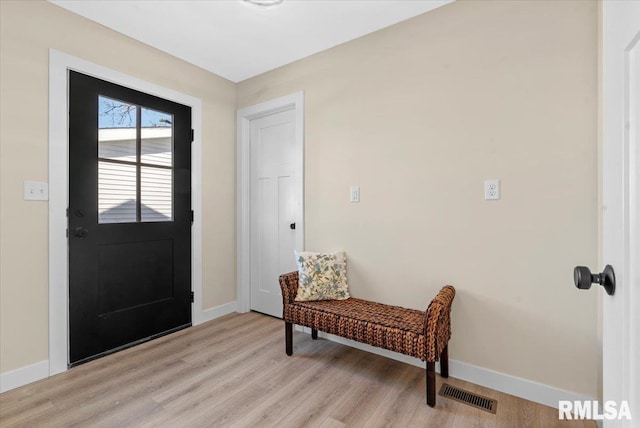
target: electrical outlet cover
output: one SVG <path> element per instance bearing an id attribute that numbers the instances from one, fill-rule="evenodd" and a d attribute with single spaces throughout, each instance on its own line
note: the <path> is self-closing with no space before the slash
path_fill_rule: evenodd
<path id="1" fill-rule="evenodd" d="M 500 179 L 488 179 L 484 181 L 484 194 L 485 200 L 500 200 Z"/>

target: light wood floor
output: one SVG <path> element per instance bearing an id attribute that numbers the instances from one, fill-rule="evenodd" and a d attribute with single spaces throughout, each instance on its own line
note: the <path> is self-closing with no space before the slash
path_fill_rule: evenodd
<path id="1" fill-rule="evenodd" d="M 419 427 L 596 427 L 593 422 L 557 421 L 557 410 L 455 379 L 453 372 L 447 383 L 499 400 L 496 415 L 438 396 L 435 409 L 425 405 L 425 374 L 423 369 L 321 339 L 314 341 L 306 334 L 294 332 L 294 356 L 286 357 L 284 350 L 284 326 L 281 320 L 254 313 L 231 315 L 194 327 L 83 365 L 56 376 L 0 394 L 0 426 L 5 427 L 56 427 L 79 426 L 102 427 L 215 427 L 222 426 L 245 427 L 376 427 L 380 426 Z M 442 379 L 438 376 L 438 391 Z"/>

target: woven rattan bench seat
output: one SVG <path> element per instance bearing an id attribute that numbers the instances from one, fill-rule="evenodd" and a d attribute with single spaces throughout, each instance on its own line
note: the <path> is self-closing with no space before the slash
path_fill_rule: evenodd
<path id="1" fill-rule="evenodd" d="M 313 328 L 324 332 L 408 355 L 425 360 L 425 338 L 424 334 L 425 312 L 401 307 L 382 304 L 355 298 L 351 298 L 344 300 L 340 300 L 305 302 L 294 302 L 286 306 L 285 319 L 291 320 L 295 324 Z"/>

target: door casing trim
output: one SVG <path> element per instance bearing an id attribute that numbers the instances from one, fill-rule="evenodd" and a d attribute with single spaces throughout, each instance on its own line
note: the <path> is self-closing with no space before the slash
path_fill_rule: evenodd
<path id="1" fill-rule="evenodd" d="M 304 232 L 305 228 L 304 213 L 304 93 L 301 91 L 241 109 L 237 113 L 237 311 L 242 313 L 250 311 L 250 124 L 251 120 L 278 112 L 293 109 L 295 113 L 295 143 L 294 166 L 294 190 L 298 203 L 295 209 L 295 219 L 297 232 L 295 246 L 296 250 L 300 251 L 304 250 Z"/>
<path id="2" fill-rule="evenodd" d="M 194 140 L 192 144 L 192 208 L 194 212 L 194 220 L 192 228 L 192 290 L 194 294 L 194 302 L 192 306 L 192 325 L 200 324 L 204 319 L 202 304 L 202 160 L 202 103 L 200 99 L 161 86 L 64 53 L 50 48 L 49 53 L 49 233 L 49 376 L 53 375 L 67 370 L 69 350 L 68 327 L 69 312 L 68 297 L 68 250 L 66 233 L 67 225 L 66 210 L 68 206 L 68 171 L 69 167 L 68 154 L 68 70 L 72 70 L 186 105 L 192 108 L 192 127 L 194 131 Z"/>

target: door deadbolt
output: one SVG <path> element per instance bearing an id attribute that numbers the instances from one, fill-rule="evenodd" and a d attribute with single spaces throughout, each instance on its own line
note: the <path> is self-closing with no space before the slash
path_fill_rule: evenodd
<path id="1" fill-rule="evenodd" d="M 84 237 L 88 236 L 88 230 L 81 227 L 75 227 L 73 231 L 75 237 L 82 238 L 86 238 Z"/>

